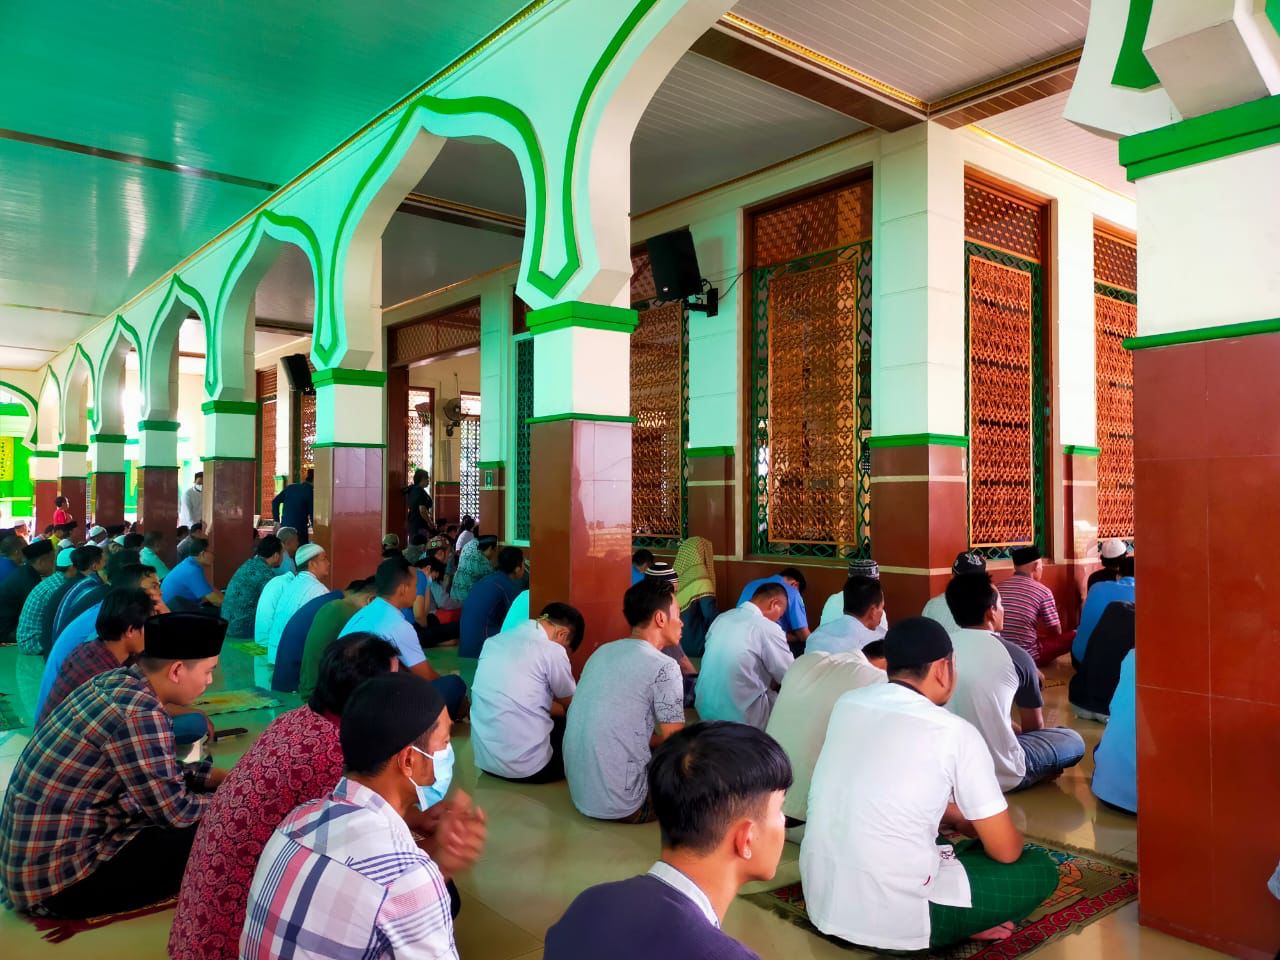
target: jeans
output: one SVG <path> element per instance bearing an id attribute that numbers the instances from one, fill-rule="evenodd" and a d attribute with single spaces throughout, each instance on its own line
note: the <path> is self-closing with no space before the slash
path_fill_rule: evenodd
<path id="1" fill-rule="evenodd" d="M 176 744 L 180 746 L 190 745 L 203 738 L 208 732 L 208 718 L 202 713 L 195 712 L 171 717 Z"/>
<path id="2" fill-rule="evenodd" d="M 1066 769 L 1077 765 L 1084 756 L 1085 746 L 1083 739 L 1077 732 L 1068 728 L 1054 727 L 1018 734 L 1017 739 L 1024 752 L 1026 769 L 1024 779 L 1014 790 L 1020 790 L 1057 775 Z"/>

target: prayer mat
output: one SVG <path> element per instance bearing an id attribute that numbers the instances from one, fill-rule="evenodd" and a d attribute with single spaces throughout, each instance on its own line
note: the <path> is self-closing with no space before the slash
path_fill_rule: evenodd
<path id="1" fill-rule="evenodd" d="M 16 704 L 8 697 L 0 696 L 0 731 L 4 731 L 20 729 L 27 725 L 19 714 Z"/>
<path id="2" fill-rule="evenodd" d="M 247 640 L 230 642 L 228 646 L 250 656 L 265 656 L 269 652 L 267 647 L 252 641 Z"/>
<path id="3" fill-rule="evenodd" d="M 79 933 L 104 927 L 117 922 L 139 918 L 174 908 L 178 898 L 174 896 L 163 901 L 134 910 L 80 919 L 53 918 L 18 914 L 41 932 L 44 940 L 51 943 L 62 943 Z"/>
<path id="4" fill-rule="evenodd" d="M 1010 939 L 992 942 L 969 941 L 933 952 L 922 951 L 901 955 L 936 958 L 940 960 L 1011 960 L 1028 956 L 1047 944 L 1072 933 L 1135 900 L 1138 892 L 1138 878 L 1135 866 L 1094 853 L 1069 849 L 1042 841 L 1028 844 L 1047 853 L 1059 866 L 1059 884 L 1053 895 L 1031 916 L 1017 925 Z M 824 936 L 808 920 L 801 884 L 792 883 L 767 892 L 745 895 L 744 899 L 772 912 L 790 923 L 847 949 L 851 957 L 877 957 L 885 954 L 850 944 L 837 938 Z"/>
<path id="5" fill-rule="evenodd" d="M 226 690 L 206 695 L 191 705 L 209 716 L 234 713 L 280 706 L 282 701 L 268 691 L 259 688 Z"/>

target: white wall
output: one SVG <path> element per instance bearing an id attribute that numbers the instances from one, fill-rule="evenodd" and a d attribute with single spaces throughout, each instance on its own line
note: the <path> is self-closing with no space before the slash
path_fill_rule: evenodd
<path id="1" fill-rule="evenodd" d="M 411 368 L 409 372 L 409 386 L 432 388 L 435 392 L 433 435 L 435 447 L 433 465 L 429 472 L 433 481 L 457 481 L 461 438 L 461 430 L 456 430 L 452 439 L 446 436 L 446 422 L 441 412 L 445 402 L 463 392 L 478 393 L 481 386 L 481 356 L 479 350 L 459 357 L 434 361 Z M 482 398 L 482 449 L 484 427 Z"/>

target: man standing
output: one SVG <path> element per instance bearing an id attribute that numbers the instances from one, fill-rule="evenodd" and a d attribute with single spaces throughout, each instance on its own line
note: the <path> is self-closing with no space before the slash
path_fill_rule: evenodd
<path id="1" fill-rule="evenodd" d="M 416 535 L 426 535 L 433 523 L 433 502 L 428 490 L 429 480 L 428 471 L 419 468 L 415 470 L 412 483 L 405 491 L 407 512 L 406 525 L 407 541 L 411 542 Z"/>
<path id="2" fill-rule="evenodd" d="M 1002 623 L 1001 596 L 985 573 L 954 577 L 945 591 L 949 608 L 960 629 L 952 634 L 957 677 L 948 709 L 977 728 L 990 752 L 1002 791 L 1021 790 L 1057 776 L 1082 760 L 1085 747 L 1082 737 L 1072 729 L 1045 727 L 1039 674 L 1028 652 L 998 636 Z M 1010 724 L 1013 705 L 1019 707 L 1019 731 Z"/>
<path id="3" fill-rule="evenodd" d="M 1054 597 L 1051 591 L 1041 581 L 1043 574 L 1043 563 L 1039 549 L 1035 546 L 1015 547 L 1011 552 L 1015 573 L 998 586 L 1004 610 L 1003 637 L 1021 647 L 1032 656 L 1038 666 L 1043 666 L 1068 650 L 1070 646 L 1070 637 L 1064 638 Z M 1042 631 L 1047 640 L 1042 644 L 1040 637 Z"/>
<path id="4" fill-rule="evenodd" d="M 748 582 L 741 593 L 736 606 L 740 607 L 751 599 L 759 587 L 765 583 L 777 583 L 783 585 L 786 591 L 786 608 L 782 618 L 779 622 L 794 653 L 802 651 L 810 633 L 803 595 L 808 584 L 803 573 L 795 567 L 788 567 L 779 571 L 777 575 Z"/>
<path id="5" fill-rule="evenodd" d="M 878 628 L 885 617 L 885 604 L 883 590 L 878 578 L 860 575 L 849 577 L 843 589 L 843 612 L 841 616 L 825 622 L 807 638 L 805 653 L 835 653 L 860 650 L 883 637 Z"/>
<path id="6" fill-rule="evenodd" d="M 188 768 L 176 762 L 173 728 L 165 704 L 188 705 L 204 693 L 212 679 L 225 633 L 225 622 L 192 613 L 151 618 L 144 629 L 144 652 L 136 665 L 106 671 L 76 689 L 40 724 L 17 760 L 0 815 L 0 875 L 6 904 L 19 911 L 78 918 L 135 910 L 177 894 L 198 821 L 224 772 L 212 770 L 209 759 Z"/>
<path id="7" fill-rule="evenodd" d="M 197 471 L 194 476 L 194 483 L 180 496 L 178 523 L 190 527 L 202 521 L 203 479 L 203 471 Z"/>
<path id="8" fill-rule="evenodd" d="M 228 636 L 241 639 L 254 638 L 255 615 L 258 603 L 264 588 L 276 575 L 282 559 L 283 549 L 281 542 L 276 536 L 269 534 L 255 543 L 254 554 L 233 573 L 225 592 L 221 615 L 228 621 Z"/>
<path id="9" fill-rule="evenodd" d="M 951 638 L 940 624 L 923 617 L 906 619 L 891 627 L 884 641 L 889 683 L 868 686 L 840 697 L 832 713 L 831 727 L 843 735 L 826 739 L 813 775 L 806 831 L 800 853 L 800 869 L 809 919 L 822 933 L 877 950 L 912 951 L 945 947 L 972 937 L 1003 939 L 1011 934 L 1010 922 L 1027 916 L 1057 888 L 1058 868 L 1044 852 L 1024 850 L 1023 838 L 1012 822 L 985 744 L 976 728 L 944 708 L 954 689 L 956 674 Z M 981 845 L 938 843 L 939 825 L 979 839 Z"/>
<path id="10" fill-rule="evenodd" d="M 313 518 L 314 470 L 308 468 L 301 482 L 289 484 L 272 499 L 272 520 L 277 525 L 282 525 L 297 530 L 299 544 L 307 544 L 309 540 L 309 529 Z"/>
<path id="11" fill-rule="evenodd" d="M 926 603 L 922 612 L 922 616 L 935 620 L 951 633 L 959 629 L 952 616 L 946 601 L 945 588 L 943 592 L 930 598 Z M 951 571 L 953 577 L 971 574 L 986 574 L 986 561 L 980 554 L 970 551 L 963 551 L 956 556 Z"/>
<path id="12" fill-rule="evenodd" d="M 766 726 L 781 682 L 794 660 L 779 622 L 786 613 L 787 593 L 784 585 L 776 582 L 762 582 L 750 598 L 735 609 L 720 614 L 710 628 L 696 688 L 696 709 L 703 720 L 723 720 L 746 723 L 763 730 Z"/>
<path id="13" fill-rule="evenodd" d="M 459 554 L 458 565 L 450 589 L 451 596 L 460 603 L 464 602 L 472 587 L 491 572 L 496 565 L 498 550 L 498 538 L 494 535 L 481 535 L 466 544 Z"/>
<path id="14" fill-rule="evenodd" d="M 48 540 L 39 540 L 22 548 L 23 564 L 0 584 L 0 645 L 15 644 L 17 627 L 26 599 L 42 580 L 54 573 L 56 558 L 53 544 Z"/>
<path id="15" fill-rule="evenodd" d="M 473 585 L 462 605 L 458 653 L 460 657 L 478 658 L 486 640 L 500 632 L 504 618 L 514 599 L 523 589 L 524 563 L 523 551 L 510 545 L 498 552 L 496 569 Z"/>
<path id="16" fill-rule="evenodd" d="M 166 604 L 175 612 L 196 611 L 203 605 L 220 608 L 224 595 L 213 587 L 209 579 L 212 572 L 214 555 L 208 548 L 208 540 L 194 540 L 188 550 L 188 557 L 176 565 L 162 583 L 162 596 Z"/>

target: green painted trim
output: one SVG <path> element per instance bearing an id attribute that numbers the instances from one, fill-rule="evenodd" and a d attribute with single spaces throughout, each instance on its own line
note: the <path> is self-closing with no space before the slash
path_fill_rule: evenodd
<path id="1" fill-rule="evenodd" d="M 733 446 L 704 446 L 702 447 L 690 447 L 685 450 L 685 457 L 690 458 L 730 457 L 736 455 L 736 448 Z"/>
<path id="2" fill-rule="evenodd" d="M 1145 90 L 1159 83 L 1159 79 L 1146 56 L 1143 48 L 1152 12 L 1153 0 L 1130 0 L 1124 33 L 1112 79 L 1112 85 L 1141 90 Z"/>
<path id="3" fill-rule="evenodd" d="M 61 452 L 74 452 L 87 453 L 89 449 L 88 444 L 84 443 L 63 442 L 58 444 L 57 450 Z"/>
<path id="4" fill-rule="evenodd" d="M 318 370 L 314 373 L 312 379 L 313 385 L 317 388 L 335 385 L 347 385 L 381 387 L 385 385 L 388 376 L 384 371 L 347 369 L 338 367 Z"/>
<path id="5" fill-rule="evenodd" d="M 41 450 L 33 450 L 30 454 L 31 457 L 40 458 L 57 458 L 57 451 Z"/>
<path id="6" fill-rule="evenodd" d="M 571 327 L 597 329 L 632 334 L 638 325 L 638 312 L 631 309 L 573 301 L 569 301 L 531 311 L 526 316 L 526 324 L 530 335 L 537 335 Z"/>
<path id="7" fill-rule="evenodd" d="M 123 444 L 128 441 L 128 437 L 123 434 L 109 434 L 102 433 L 91 436 L 91 442 L 98 444 L 106 444 L 110 443 Z"/>
<path id="8" fill-rule="evenodd" d="M 872 436 L 867 439 L 867 446 L 872 449 L 920 446 L 947 446 L 967 448 L 969 444 L 968 436 L 949 435 L 926 433 L 916 434 Z"/>
<path id="9" fill-rule="evenodd" d="M 201 411 L 206 414 L 214 414 L 218 413 L 248 415 L 257 415 L 259 408 L 256 401 L 209 400 L 201 404 Z"/>
<path id="10" fill-rule="evenodd" d="M 154 420 L 140 420 L 137 427 L 139 431 L 164 432 L 178 432 L 180 424 L 176 421 L 158 419 Z"/>
<path id="11" fill-rule="evenodd" d="M 1265 13 L 1273 28 L 1280 35 L 1280 0 L 1266 0 Z"/>
<path id="12" fill-rule="evenodd" d="M 95 470 L 90 472 L 90 476 L 94 477 L 99 476 L 117 475 L 122 476 L 127 472 L 122 470 Z"/>
<path id="13" fill-rule="evenodd" d="M 1280 95 L 1259 99 L 1119 139 L 1119 161 L 1126 169 L 1126 176 L 1129 181 L 1280 143 Z"/>
<path id="14" fill-rule="evenodd" d="M 86 475 L 59 474 L 58 480 L 87 480 L 90 478 Z"/>
<path id="15" fill-rule="evenodd" d="M 226 456 L 208 455 L 202 458 L 202 464 L 207 464 L 214 461 L 223 462 L 257 462 L 257 456 Z"/>
<path id="16" fill-rule="evenodd" d="M 321 448 L 385 448 L 387 444 L 383 443 L 353 442 L 326 441 L 324 442 L 315 442 L 312 449 Z"/>
<path id="17" fill-rule="evenodd" d="M 476 465 L 478 470 L 492 470 L 505 469 L 505 463 L 501 460 L 496 460 L 492 461 L 478 461 Z"/>
<path id="18" fill-rule="evenodd" d="M 573 420 L 582 421 L 610 422 L 635 423 L 635 417 L 571 412 L 567 413 L 527 418 L 526 423 L 533 424 Z"/>
<path id="19" fill-rule="evenodd" d="M 1280 318 L 1236 323 L 1127 338 L 1122 341 L 1122 345 L 1129 350 L 1139 350 L 1191 343 L 1228 339 L 1257 335 L 1271 334 L 1280 332 Z"/>
<path id="20" fill-rule="evenodd" d="M 133 437 L 135 438 L 128 438 L 125 442 L 126 446 L 133 445 L 138 445 L 140 442 L 139 438 Z"/>
<path id="21" fill-rule="evenodd" d="M 1070 455 L 1092 457 L 1099 457 L 1101 452 L 1100 448 L 1092 446 L 1064 444 L 1062 448 L 1064 455 Z"/>

